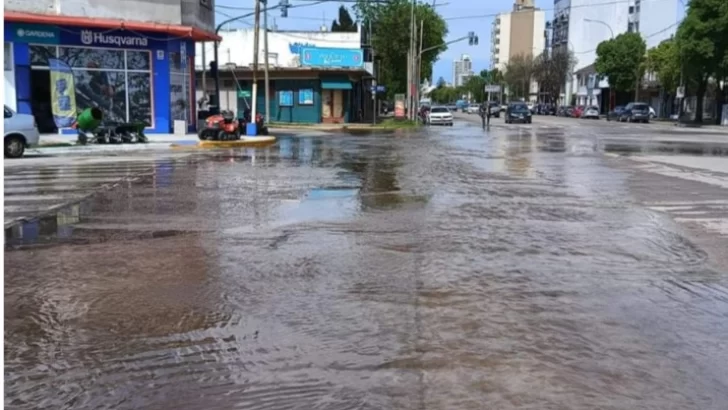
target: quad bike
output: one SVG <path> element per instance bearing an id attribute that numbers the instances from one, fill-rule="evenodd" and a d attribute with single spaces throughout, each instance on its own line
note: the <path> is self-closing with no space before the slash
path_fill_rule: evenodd
<path id="1" fill-rule="evenodd" d="M 231 111 L 223 111 L 218 115 L 212 115 L 206 119 L 204 127 L 197 133 L 200 140 L 217 141 L 226 141 L 239 140 L 241 133 L 241 125 L 239 120 L 236 120 L 234 113 Z"/>

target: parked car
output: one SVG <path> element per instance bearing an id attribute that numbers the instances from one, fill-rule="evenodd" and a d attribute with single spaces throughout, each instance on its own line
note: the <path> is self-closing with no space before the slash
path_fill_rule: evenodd
<path id="1" fill-rule="evenodd" d="M 578 106 L 573 108 L 571 116 L 575 118 L 581 118 L 585 109 L 585 107 L 583 106 Z"/>
<path id="2" fill-rule="evenodd" d="M 532 123 L 532 115 L 529 109 L 527 104 L 523 102 L 519 102 L 510 104 L 507 109 L 505 115 L 505 122 L 509 124 L 516 122 L 528 123 L 528 124 Z"/>
<path id="3" fill-rule="evenodd" d="M 430 110 L 427 115 L 427 120 L 428 124 L 433 125 L 438 125 L 436 124 L 453 126 L 453 115 L 451 111 L 446 107 L 442 106 L 433 106 Z"/>
<path id="4" fill-rule="evenodd" d="M 527 106 L 532 115 L 535 113 L 535 104 L 533 102 L 529 102 L 528 101 Z"/>
<path id="5" fill-rule="evenodd" d="M 491 102 L 490 104 L 489 102 L 489 107 L 490 113 L 492 117 L 498 118 L 500 117 L 501 107 L 499 103 L 495 102 Z"/>
<path id="6" fill-rule="evenodd" d="M 467 111 L 468 114 L 479 114 L 480 104 L 472 104 L 468 106 Z"/>
<path id="7" fill-rule="evenodd" d="M 5 157 L 12 158 L 18 158 L 23 156 L 26 148 L 39 144 L 40 135 L 34 115 L 16 113 L 6 105 L 4 107 L 4 123 Z"/>
<path id="8" fill-rule="evenodd" d="M 606 117 L 607 121 L 615 120 L 619 121 L 621 114 L 624 110 L 625 106 L 616 106 L 612 111 L 608 112 L 608 113 Z"/>
<path id="9" fill-rule="evenodd" d="M 619 121 L 626 122 L 640 122 L 649 123 L 650 117 L 650 107 L 645 103 L 636 102 L 632 102 L 627 105 L 624 109 L 619 117 Z"/>
<path id="10" fill-rule="evenodd" d="M 595 106 L 591 106 L 587 108 L 586 109 L 582 115 L 581 118 L 588 119 L 599 119 L 600 113 L 599 107 Z"/>
<path id="11" fill-rule="evenodd" d="M 654 109 L 650 106 L 649 109 L 649 115 L 650 119 L 652 119 L 656 118 L 656 113 Z"/>
<path id="12" fill-rule="evenodd" d="M 560 106 L 557 112 L 557 116 L 566 117 L 571 117 L 573 112 L 573 107 L 567 106 Z"/>

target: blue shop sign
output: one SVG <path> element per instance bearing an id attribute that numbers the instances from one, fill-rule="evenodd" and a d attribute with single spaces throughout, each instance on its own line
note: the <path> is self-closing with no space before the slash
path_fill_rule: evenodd
<path id="1" fill-rule="evenodd" d="M 60 31 L 58 27 L 54 26 L 49 26 L 34 24 L 12 24 L 12 41 L 20 43 L 47 44 L 59 44 L 60 40 Z"/>
<path id="2" fill-rule="evenodd" d="M 329 67 L 337 67 L 358 68 L 363 67 L 363 51 L 359 49 L 321 48 L 303 48 L 301 51 L 300 61 L 302 66 Z"/>

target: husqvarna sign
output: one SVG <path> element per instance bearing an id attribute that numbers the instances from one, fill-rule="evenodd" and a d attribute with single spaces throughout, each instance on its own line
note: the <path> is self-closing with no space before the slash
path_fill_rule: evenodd
<path id="1" fill-rule="evenodd" d="M 82 30 L 80 33 L 80 40 L 83 45 L 94 45 L 109 46 L 111 45 L 119 47 L 148 47 L 148 41 L 146 37 L 144 37 L 133 35 L 129 35 L 111 34 L 103 32 L 96 32 L 89 30 Z"/>

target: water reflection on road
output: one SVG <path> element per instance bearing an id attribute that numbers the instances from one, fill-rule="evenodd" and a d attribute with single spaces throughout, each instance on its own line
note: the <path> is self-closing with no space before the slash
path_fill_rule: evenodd
<path id="1" fill-rule="evenodd" d="M 487 135 L 476 127 L 456 126 L 413 134 L 284 138 L 274 147 L 216 152 L 158 166 L 153 174 L 78 204 L 69 224 L 41 224 L 47 231 L 21 238 L 16 229 L 6 231 L 5 294 L 5 403 L 8 408 L 321 409 L 637 409 L 722 409 L 728 406 L 728 337 L 726 276 L 707 266 L 706 254 L 692 244 L 668 218 L 639 206 L 630 196 L 625 172 L 611 168 L 583 144 L 576 150 L 557 132 L 491 130 Z"/>

